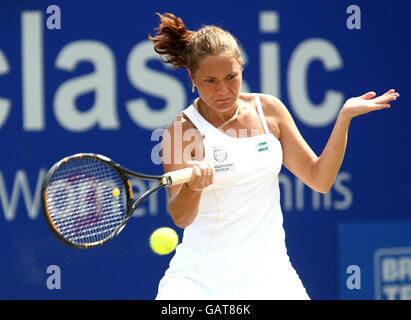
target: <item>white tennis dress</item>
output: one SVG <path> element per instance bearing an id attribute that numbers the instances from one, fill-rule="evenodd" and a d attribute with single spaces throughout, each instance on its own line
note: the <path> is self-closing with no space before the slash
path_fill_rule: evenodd
<path id="1" fill-rule="evenodd" d="M 241 138 L 234 138 L 217 129 L 211 124 L 191 105 L 183 111 L 204 137 L 205 159 L 214 164 L 215 170 L 214 183 L 203 190 L 198 215 L 190 226 L 185 228 L 182 241 L 178 246 L 169 266 L 160 282 L 156 299 L 310 299 L 290 261 L 286 248 L 280 199 L 278 175 L 282 165 L 282 148 L 278 139 L 269 132 L 258 95 L 255 95 L 257 109 L 265 131 L 263 135 Z"/>

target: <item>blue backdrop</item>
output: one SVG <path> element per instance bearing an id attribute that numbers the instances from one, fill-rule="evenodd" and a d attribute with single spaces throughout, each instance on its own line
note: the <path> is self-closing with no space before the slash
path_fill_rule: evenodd
<path id="1" fill-rule="evenodd" d="M 127 167 L 143 172 L 162 173 L 162 166 L 157 162 L 158 128 L 163 128 L 194 99 L 188 76 L 182 69 L 174 71 L 162 64 L 146 37 L 159 22 L 155 12 L 171 12 L 182 18 L 191 30 L 206 24 L 216 24 L 231 31 L 239 39 L 246 64 L 244 72 L 244 91 L 269 93 L 278 96 L 290 110 L 301 132 L 318 156 L 326 143 L 339 110 L 346 99 L 373 90 L 380 94 L 394 87 L 402 96 L 389 109 L 365 115 L 352 121 L 345 159 L 332 190 L 325 196 L 310 190 L 284 168 L 280 178 L 287 245 L 292 262 L 312 299 L 379 299 L 407 297 L 407 281 L 411 280 L 406 264 L 410 257 L 411 237 L 401 225 L 409 226 L 411 194 L 409 165 L 411 138 L 409 91 L 411 23 L 409 2 L 397 0 L 363 1 L 258 1 L 247 2 L 210 0 L 205 2 L 156 0 L 152 2 L 126 1 L 19 1 L 3 0 L 0 4 L 0 293 L 1 299 L 153 299 L 160 279 L 173 255 L 159 256 L 150 251 L 148 237 L 157 227 L 172 226 L 182 235 L 182 230 L 174 227 L 166 210 L 167 195 L 164 191 L 146 201 L 126 228 L 118 237 L 104 246 L 88 250 L 79 250 L 64 246 L 51 235 L 43 219 L 40 206 L 40 183 L 51 165 L 64 156 L 80 152 L 93 152 L 106 155 Z M 134 192 L 141 192 L 149 186 L 145 183 L 133 183 Z M 49 285 L 59 271 L 61 282 Z M 390 271 L 395 269 L 399 275 L 390 277 Z"/>

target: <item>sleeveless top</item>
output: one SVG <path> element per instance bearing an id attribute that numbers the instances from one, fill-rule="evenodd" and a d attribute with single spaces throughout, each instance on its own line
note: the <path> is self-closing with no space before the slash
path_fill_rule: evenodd
<path id="1" fill-rule="evenodd" d="M 172 296 L 179 286 L 185 286 L 187 291 L 184 299 L 308 299 L 305 289 L 290 262 L 286 249 L 280 198 L 278 175 L 282 165 L 282 148 L 278 139 L 270 133 L 263 112 L 259 96 L 254 94 L 257 108 L 265 133 L 261 135 L 241 138 L 232 137 L 214 127 L 191 105 L 183 111 L 203 136 L 205 159 L 213 164 L 215 171 L 213 184 L 203 190 L 198 214 L 193 223 L 184 229 L 182 242 L 177 246 L 175 254 L 159 285 L 158 298 L 179 299 L 179 295 Z M 162 296 L 162 292 L 171 292 L 168 296 Z"/>

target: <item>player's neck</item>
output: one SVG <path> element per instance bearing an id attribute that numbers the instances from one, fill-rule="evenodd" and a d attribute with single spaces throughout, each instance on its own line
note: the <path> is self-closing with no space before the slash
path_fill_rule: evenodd
<path id="1" fill-rule="evenodd" d="M 199 98 L 195 100 L 194 105 L 199 113 L 209 122 L 216 125 L 219 128 L 221 128 L 236 120 L 239 114 L 240 110 L 240 99 L 237 100 L 237 104 L 233 106 L 233 107 L 226 111 L 217 111 L 208 106 Z"/>

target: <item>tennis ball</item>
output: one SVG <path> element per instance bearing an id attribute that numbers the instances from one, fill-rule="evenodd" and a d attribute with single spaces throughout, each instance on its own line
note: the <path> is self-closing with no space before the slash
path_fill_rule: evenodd
<path id="1" fill-rule="evenodd" d="M 165 255 L 171 253 L 176 247 L 178 243 L 179 238 L 176 232 L 171 228 L 163 227 L 156 230 L 151 234 L 150 239 L 150 245 L 153 251 L 157 254 L 161 255 Z"/>
<path id="2" fill-rule="evenodd" d="M 117 188 L 115 188 L 112 192 L 112 193 L 114 197 L 118 197 L 120 194 L 120 190 Z"/>

